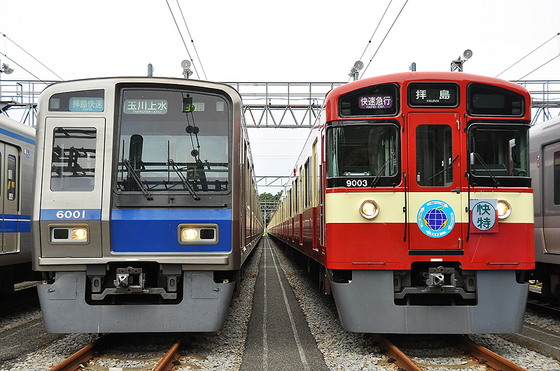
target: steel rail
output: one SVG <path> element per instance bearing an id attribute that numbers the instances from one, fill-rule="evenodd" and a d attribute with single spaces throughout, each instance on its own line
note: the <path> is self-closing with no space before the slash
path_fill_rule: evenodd
<path id="1" fill-rule="evenodd" d="M 167 352 L 160 361 L 154 368 L 153 371 L 169 371 L 173 370 L 176 366 L 180 364 L 179 359 L 180 359 L 180 355 L 178 352 L 180 346 L 183 340 L 183 338 L 175 343 Z"/>
<path id="2" fill-rule="evenodd" d="M 455 346 L 465 351 L 472 356 L 478 359 L 480 362 L 485 364 L 495 370 L 506 371 L 525 371 L 527 370 L 519 366 L 499 355 L 486 348 L 475 343 L 463 336 L 458 336 Z"/>
<path id="3" fill-rule="evenodd" d="M 378 334 L 376 334 L 372 337 L 379 343 L 380 348 L 384 350 L 389 357 L 391 361 L 395 364 L 400 368 L 407 371 L 422 371 L 422 369 L 411 359 L 407 356 L 397 347 L 385 338 Z"/>
<path id="4" fill-rule="evenodd" d="M 73 371 L 81 369 L 80 365 L 92 359 L 94 352 L 98 350 L 108 337 L 107 335 L 106 335 L 87 345 L 58 364 L 49 368 L 49 371 Z"/>

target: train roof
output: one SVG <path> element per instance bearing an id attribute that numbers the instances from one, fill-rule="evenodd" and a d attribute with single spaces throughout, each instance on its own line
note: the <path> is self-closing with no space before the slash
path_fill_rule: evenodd
<path id="1" fill-rule="evenodd" d="M 73 80 L 62 81 L 53 83 L 43 90 L 42 95 L 52 90 L 57 90 L 62 86 L 67 86 L 69 91 L 80 89 L 86 89 L 96 87 L 102 84 L 115 84 L 119 83 L 128 84 L 140 83 L 161 84 L 189 85 L 203 88 L 220 89 L 228 92 L 232 97 L 236 96 L 241 99 L 240 93 L 230 85 L 224 83 L 201 80 L 179 78 L 161 77 L 151 77 L 140 76 L 136 77 L 108 77 L 92 78 Z"/>
<path id="2" fill-rule="evenodd" d="M 535 125 L 531 127 L 530 131 L 531 141 L 531 148 L 534 145 L 540 145 L 546 142 L 554 142 L 560 140 L 560 116 L 552 119 Z"/>

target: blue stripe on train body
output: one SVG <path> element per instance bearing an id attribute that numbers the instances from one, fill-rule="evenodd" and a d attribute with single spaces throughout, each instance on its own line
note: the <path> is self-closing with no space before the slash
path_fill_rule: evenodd
<path id="1" fill-rule="evenodd" d="M 223 253 L 230 252 L 232 247 L 232 209 L 113 209 L 111 216 L 111 235 L 112 251 L 118 253 Z M 178 240 L 178 228 L 179 224 L 214 224 L 218 225 L 219 240 L 217 244 L 189 245 L 180 244 Z"/>
<path id="2" fill-rule="evenodd" d="M 30 215 L 23 215 L 7 214 L 2 215 L 3 223 L 0 227 L 4 233 L 29 233 L 31 229 Z"/>

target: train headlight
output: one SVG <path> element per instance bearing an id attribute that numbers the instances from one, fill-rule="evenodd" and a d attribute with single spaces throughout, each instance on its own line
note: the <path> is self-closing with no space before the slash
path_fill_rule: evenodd
<path id="1" fill-rule="evenodd" d="M 497 203 L 498 217 L 500 219 L 505 219 L 509 217 L 511 213 L 512 209 L 512 208 L 509 202 L 503 199 L 499 199 Z"/>
<path id="2" fill-rule="evenodd" d="M 88 233 L 87 232 L 87 228 L 72 228 L 71 233 L 71 239 L 74 240 L 87 240 Z"/>
<path id="3" fill-rule="evenodd" d="M 196 240 L 198 236 L 198 232 L 196 229 L 192 228 L 184 228 L 182 231 L 182 239 L 186 241 L 192 241 Z"/>
<path id="4" fill-rule="evenodd" d="M 371 199 L 365 199 L 361 204 L 359 210 L 361 215 L 365 218 L 370 220 L 374 218 L 378 215 L 379 211 L 379 207 L 377 203 L 373 200 Z"/>

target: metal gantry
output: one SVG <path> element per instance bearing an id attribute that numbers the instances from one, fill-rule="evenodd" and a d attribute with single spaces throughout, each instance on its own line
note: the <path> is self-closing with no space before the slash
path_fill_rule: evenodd
<path id="1" fill-rule="evenodd" d="M 335 87 L 345 84 L 344 82 L 233 82 L 228 84 L 234 87 L 242 96 L 244 104 L 244 110 L 246 125 L 250 128 L 303 128 L 312 126 L 320 110 L 326 94 Z"/>
<path id="2" fill-rule="evenodd" d="M 560 115 L 560 80 L 520 80 L 518 81 L 512 81 L 525 87 L 530 92 L 532 99 L 532 125 L 549 120 L 556 116 Z"/>

